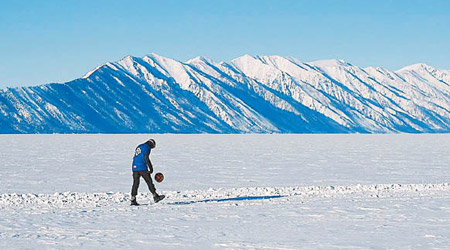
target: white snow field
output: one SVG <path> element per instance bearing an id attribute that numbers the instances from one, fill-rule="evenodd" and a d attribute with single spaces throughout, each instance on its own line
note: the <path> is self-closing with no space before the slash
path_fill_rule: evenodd
<path id="1" fill-rule="evenodd" d="M 449 248 L 450 238 L 450 134 L 325 135 L 137 135 L 0 135 L 0 249 L 337 249 L 410 249 Z M 151 202 L 145 182 L 141 181 L 139 200 L 145 206 L 129 207 L 129 194 L 132 182 L 130 162 L 136 145 L 154 137 L 158 144 L 151 157 L 156 172 L 163 172 L 166 178 L 156 189 L 168 197 L 157 205 Z"/>

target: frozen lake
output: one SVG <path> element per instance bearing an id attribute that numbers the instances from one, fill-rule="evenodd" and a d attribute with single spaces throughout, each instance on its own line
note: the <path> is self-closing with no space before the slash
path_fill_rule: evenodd
<path id="1" fill-rule="evenodd" d="M 0 248 L 26 248 L 36 243 L 42 248 L 130 249 L 134 247 L 209 249 L 213 248 L 226 249 L 371 248 L 406 248 L 445 247 L 450 243 L 450 187 L 446 184 L 450 179 L 450 134 L 340 135 L 140 135 L 0 135 L 1 160 L 0 183 Z M 165 202 L 155 205 L 136 207 L 129 207 L 126 199 L 132 185 L 131 160 L 135 147 L 150 138 L 157 139 L 157 148 L 152 151 L 151 158 L 156 172 L 163 172 L 166 177 L 164 182 L 157 185 L 157 190 L 169 195 Z M 50 199 L 62 200 L 77 195 L 69 192 L 83 192 L 85 196 L 67 204 L 43 204 L 41 200 Z M 391 188 L 387 186 L 380 192 L 376 184 L 403 184 Z M 104 201 L 97 201 L 93 193 L 104 193 Z M 146 185 L 141 180 L 140 192 L 148 192 Z M 240 196 L 253 196 L 252 200 L 233 199 Z M 352 192 L 336 192 L 336 185 Z M 278 195 L 282 198 L 267 199 L 257 197 Z M 50 195 L 56 192 L 53 198 L 39 198 L 39 195 Z M 31 193 L 28 197 L 13 194 Z M 141 202 L 147 201 L 146 196 L 140 196 Z M 319 187 L 332 187 L 324 190 Z M 287 188 L 279 190 L 272 187 Z"/>
<path id="2" fill-rule="evenodd" d="M 85 192 L 129 191 L 131 183 L 131 160 L 135 147 L 149 138 L 156 138 L 157 148 L 152 151 L 151 159 L 156 171 L 164 172 L 167 181 L 160 185 L 160 189 L 173 190 L 246 187 L 255 186 L 340 185 L 394 183 L 442 183 L 450 180 L 450 134 L 430 135 L 417 135 L 397 134 L 395 135 L 1 135 L 0 139 L 2 170 L 0 174 L 0 193 L 42 193 L 72 191 Z"/>

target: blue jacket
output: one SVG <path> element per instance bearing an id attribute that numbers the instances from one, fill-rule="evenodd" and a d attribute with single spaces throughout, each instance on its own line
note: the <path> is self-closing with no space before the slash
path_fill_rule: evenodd
<path id="1" fill-rule="evenodd" d="M 153 172 L 153 168 L 151 163 L 149 157 L 151 150 L 150 146 L 148 144 L 144 143 L 139 145 L 136 147 L 135 152 L 133 159 L 132 166 L 132 170 L 133 172 L 140 171 L 148 171 Z"/>

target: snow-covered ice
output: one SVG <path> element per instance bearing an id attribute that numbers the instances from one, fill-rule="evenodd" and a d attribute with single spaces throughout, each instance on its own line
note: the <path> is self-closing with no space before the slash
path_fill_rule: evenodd
<path id="1" fill-rule="evenodd" d="M 410 135 L 402 134 L 380 135 L 146 135 L 1 135 L 0 139 L 2 170 L 0 174 L 0 249 L 144 249 L 275 249 L 386 248 L 401 249 L 446 248 L 450 243 L 450 186 L 449 182 L 450 146 L 450 135 Z M 130 162 L 135 146 L 149 138 L 156 138 L 157 146 L 151 156 L 155 169 L 165 174 L 165 181 L 156 188 L 168 197 L 159 204 L 152 204 L 145 183 L 141 182 L 139 200 L 144 206 L 130 208 L 128 199 L 131 183 Z"/>

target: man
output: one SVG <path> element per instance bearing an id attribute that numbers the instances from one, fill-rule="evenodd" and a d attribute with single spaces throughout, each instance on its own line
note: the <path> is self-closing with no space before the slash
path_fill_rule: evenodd
<path id="1" fill-rule="evenodd" d="M 149 157 L 151 150 L 156 147 L 156 143 L 154 139 L 151 139 L 146 142 L 137 146 L 133 159 L 132 165 L 133 179 L 133 184 L 131 194 L 131 205 L 139 205 L 136 200 L 136 196 L 138 191 L 140 181 L 140 177 L 143 177 L 147 184 L 150 191 L 153 195 L 154 202 L 158 202 L 166 196 L 162 195 L 158 195 L 156 192 L 156 189 L 152 181 L 151 175 L 153 172 L 153 167 L 150 161 Z"/>

